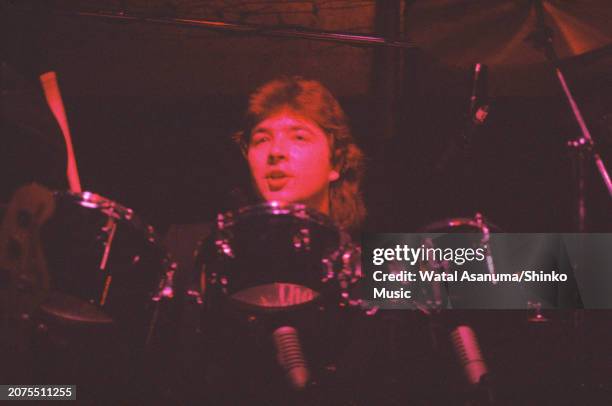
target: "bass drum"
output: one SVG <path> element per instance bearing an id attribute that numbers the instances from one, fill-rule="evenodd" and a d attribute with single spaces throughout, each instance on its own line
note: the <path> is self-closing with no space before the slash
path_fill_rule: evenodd
<path id="1" fill-rule="evenodd" d="M 19 382 L 50 382 L 79 383 L 90 389 L 78 392 L 82 396 L 87 394 L 108 399 L 112 391 L 103 387 L 105 383 L 117 388 L 136 377 L 147 355 L 161 351 L 174 309 L 172 304 L 175 267 L 168 257 L 152 227 L 143 222 L 129 209 L 113 201 L 92 193 L 51 192 L 34 184 L 17 191 L 3 222 L 2 266 L 9 274 L 6 297 L 8 309 L 5 313 L 5 327 L 10 328 L 18 341 L 13 343 L 30 366 Z M 10 366 L 7 375 L 19 374 L 19 367 Z"/>

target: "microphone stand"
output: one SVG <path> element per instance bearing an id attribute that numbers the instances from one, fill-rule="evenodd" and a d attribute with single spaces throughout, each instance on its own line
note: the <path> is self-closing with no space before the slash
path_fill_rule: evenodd
<path id="1" fill-rule="evenodd" d="M 581 136 L 568 142 L 567 144 L 574 156 L 576 181 L 577 181 L 577 226 L 578 232 L 586 232 L 586 227 L 585 166 L 586 158 L 592 158 L 594 161 L 611 198 L 612 198 L 612 181 L 602 159 L 596 149 L 594 141 L 587 127 L 580 110 L 565 80 L 565 78 L 560 68 L 560 62 L 552 44 L 552 38 L 551 29 L 545 24 L 542 0 L 534 1 L 537 28 L 533 38 L 537 47 L 542 48 L 545 54 L 546 58 L 553 66 L 561 87 L 570 106 L 575 119 L 581 130 Z"/>

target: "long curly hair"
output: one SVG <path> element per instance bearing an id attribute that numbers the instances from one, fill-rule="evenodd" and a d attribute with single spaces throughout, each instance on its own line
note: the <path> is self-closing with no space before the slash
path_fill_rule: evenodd
<path id="1" fill-rule="evenodd" d="M 364 156 L 361 150 L 356 144 L 348 125 L 346 116 L 339 103 L 329 90 L 318 81 L 305 79 L 298 76 L 278 78 L 262 85 L 251 94 L 245 117 L 245 124 L 242 130 L 234 134 L 234 139 L 239 145 L 245 157 L 248 151 L 252 128 L 280 109 L 287 107 L 317 124 L 327 135 L 331 153 L 332 165 L 340 174 L 340 178 L 330 184 L 330 216 L 338 227 L 348 230 L 355 230 L 361 225 L 366 215 L 366 211 L 360 187 L 364 172 Z"/>

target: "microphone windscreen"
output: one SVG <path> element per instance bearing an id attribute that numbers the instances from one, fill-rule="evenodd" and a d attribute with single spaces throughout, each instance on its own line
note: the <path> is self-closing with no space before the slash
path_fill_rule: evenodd
<path id="1" fill-rule="evenodd" d="M 472 385 L 478 385 L 483 375 L 487 374 L 488 370 L 481 352 L 475 333 L 470 327 L 462 325 L 454 329 L 451 334 L 453 346 L 465 373 L 468 382 Z"/>
<path id="2" fill-rule="evenodd" d="M 281 367 L 285 370 L 288 379 L 293 388 L 297 390 L 303 390 L 309 381 L 310 375 L 302 350 L 299 338 L 295 328 L 287 326 L 283 326 L 276 329 L 273 334 L 274 341 L 277 351 L 277 359 Z"/>

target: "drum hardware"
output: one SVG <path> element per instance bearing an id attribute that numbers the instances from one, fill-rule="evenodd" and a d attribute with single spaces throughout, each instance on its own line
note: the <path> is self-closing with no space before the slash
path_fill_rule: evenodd
<path id="1" fill-rule="evenodd" d="M 104 272 L 106 272 L 106 269 L 108 258 L 117 227 L 116 221 L 111 215 L 108 218 L 107 224 L 102 228 L 102 232 L 107 235 L 107 239 L 103 244 L 104 246 L 104 250 L 99 269 Z M 105 277 L 104 286 L 99 303 L 101 307 L 105 305 L 112 279 L 112 274 L 106 273 Z"/>
<path id="2" fill-rule="evenodd" d="M 495 276 L 495 267 L 491 251 L 489 242 L 490 238 L 490 232 L 489 228 L 483 218 L 482 214 L 478 212 L 475 216 L 475 220 L 478 226 L 482 230 L 483 236 L 481 240 L 481 247 L 484 249 L 487 266 L 490 275 Z M 497 284 L 497 280 L 493 280 L 492 284 Z"/>
<path id="3" fill-rule="evenodd" d="M 342 257 L 342 271 L 340 277 L 342 284 L 342 288 L 346 290 L 352 285 L 359 282 L 363 277 L 361 266 L 361 246 L 354 244 L 349 244 L 344 247 Z"/>
<path id="4" fill-rule="evenodd" d="M 234 255 L 228 240 L 226 239 L 222 239 L 215 241 L 215 245 L 216 245 L 219 251 L 219 253 L 224 255 L 230 258 L 234 258 Z"/>
<path id="5" fill-rule="evenodd" d="M 153 302 L 158 302 L 163 299 L 170 299 L 174 298 L 175 292 L 174 279 L 179 265 L 175 262 L 170 262 L 167 267 L 164 278 L 160 282 L 158 289 L 158 291 L 152 298 Z"/>
<path id="6" fill-rule="evenodd" d="M 433 282 L 431 286 L 433 295 L 433 300 L 427 300 L 424 306 L 417 304 L 417 308 L 427 315 L 431 314 L 430 308 L 434 311 L 441 309 L 443 305 L 442 289 L 440 282 Z M 434 270 L 437 273 L 443 272 L 448 270 L 448 261 L 437 262 L 432 258 L 427 261 L 427 267 Z M 423 244 L 425 248 L 434 248 L 433 239 L 426 237 Z"/>
<path id="7" fill-rule="evenodd" d="M 82 193 L 64 192 L 54 192 L 57 196 L 65 194 L 72 197 L 74 199 L 75 203 L 83 207 L 93 209 L 98 209 L 103 213 L 115 219 L 133 220 L 134 216 L 133 210 L 121 205 L 118 203 L 102 196 L 88 191 Z M 150 226 L 148 229 L 151 230 Z"/>
<path id="8" fill-rule="evenodd" d="M 202 291 L 195 289 L 188 289 L 186 293 L 188 297 L 192 298 L 195 302 L 196 304 L 201 305 L 204 303 L 203 300 L 203 292 L 206 289 L 202 289 Z M 203 284 L 202 282 L 202 286 L 204 286 Z"/>
<path id="9" fill-rule="evenodd" d="M 157 293 L 152 296 L 151 300 L 156 303 L 153 312 L 145 341 L 144 347 L 148 350 L 151 346 L 158 326 L 161 308 L 160 302 L 172 300 L 175 296 L 175 287 L 174 280 L 178 267 L 177 262 L 172 262 L 167 258 L 163 261 L 167 264 L 165 274 L 160 281 L 158 288 Z"/>
<path id="10" fill-rule="evenodd" d="M 302 250 L 303 251 L 310 251 L 310 234 L 309 229 L 305 228 L 301 228 L 293 237 L 293 244 L 294 248 L 298 251 Z"/>
<path id="11" fill-rule="evenodd" d="M 532 315 L 528 318 L 528 322 L 533 323 L 545 323 L 551 321 L 542 314 L 542 306 L 541 302 L 536 302 L 528 301 L 527 304 L 528 309 L 532 312 Z"/>

